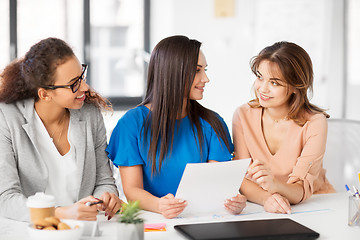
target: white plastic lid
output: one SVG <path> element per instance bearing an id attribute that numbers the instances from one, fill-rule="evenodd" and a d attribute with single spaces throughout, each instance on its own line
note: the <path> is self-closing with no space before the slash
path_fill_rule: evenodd
<path id="1" fill-rule="evenodd" d="M 28 197 L 26 204 L 28 208 L 47 208 L 54 207 L 55 205 L 55 197 L 51 195 L 46 195 L 45 193 L 41 192 L 37 192 L 35 195 Z"/>

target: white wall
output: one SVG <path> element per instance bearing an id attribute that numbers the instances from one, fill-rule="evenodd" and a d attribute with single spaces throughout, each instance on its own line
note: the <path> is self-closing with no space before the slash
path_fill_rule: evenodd
<path id="1" fill-rule="evenodd" d="M 226 18 L 214 18 L 214 1 L 208 0 L 151 0 L 151 45 L 152 49 L 162 38 L 177 34 L 185 35 L 191 38 L 195 38 L 203 43 L 202 49 L 207 59 L 210 82 L 206 87 L 204 98 L 201 103 L 205 106 L 218 112 L 226 121 L 230 129 L 232 116 L 235 108 L 251 99 L 251 88 L 254 78 L 249 67 L 249 60 L 263 48 L 277 41 L 285 40 L 294 42 L 306 49 L 313 61 L 315 77 L 313 103 L 328 109 L 331 117 L 336 118 L 342 117 L 343 59 L 342 18 L 342 1 L 330 0 L 235 0 L 235 16 Z"/>

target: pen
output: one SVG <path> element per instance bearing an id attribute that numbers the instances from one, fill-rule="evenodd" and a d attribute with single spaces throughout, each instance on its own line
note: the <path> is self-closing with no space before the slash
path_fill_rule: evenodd
<path id="1" fill-rule="evenodd" d="M 349 188 L 347 184 L 345 184 L 345 187 L 348 193 L 352 196 L 354 195 Z"/>
<path id="2" fill-rule="evenodd" d="M 359 193 L 357 188 L 353 185 L 353 188 L 355 193 L 353 194 L 350 190 L 347 184 L 346 183 L 345 187 L 348 193 L 352 194 L 351 195 L 356 197 L 356 201 L 354 201 L 356 211 L 350 221 L 349 219 L 349 224 L 350 226 L 357 225 L 360 219 L 360 204 L 359 206 L 356 202 L 360 199 Z"/>
<path id="3" fill-rule="evenodd" d="M 103 202 L 104 201 L 100 200 L 96 202 L 86 202 L 85 204 L 86 206 L 90 206 L 103 203 Z"/>
<path id="4" fill-rule="evenodd" d="M 355 193 L 354 193 L 356 198 L 359 199 L 360 199 L 359 193 L 356 187 L 353 185 L 353 188 Z"/>

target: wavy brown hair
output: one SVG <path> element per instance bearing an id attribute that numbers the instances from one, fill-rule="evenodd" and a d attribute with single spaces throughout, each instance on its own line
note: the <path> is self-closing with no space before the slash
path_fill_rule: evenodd
<path id="1" fill-rule="evenodd" d="M 184 36 L 173 36 L 161 40 L 155 47 L 151 55 L 148 71 L 147 88 L 145 98 L 140 105 L 151 104 L 151 110 L 144 123 L 143 128 L 144 132 L 143 143 L 146 144 L 146 139 L 150 139 L 150 144 L 148 153 L 151 160 L 152 168 L 152 173 L 160 172 L 162 163 L 166 155 L 171 153 L 173 142 L 174 133 L 177 126 L 175 122 L 179 123 L 182 120 L 177 118 L 182 114 L 184 99 L 186 99 L 186 113 L 192 123 L 194 138 L 197 134 L 201 155 L 202 153 L 202 146 L 204 141 L 200 118 L 206 121 L 212 126 L 216 133 L 224 142 L 230 152 L 230 144 L 227 137 L 225 127 L 214 112 L 204 107 L 194 100 L 189 99 L 190 90 L 195 77 L 200 49 L 201 43 L 196 40 L 192 40 Z M 156 167 L 157 152 L 159 155 L 159 163 Z"/>
<path id="2" fill-rule="evenodd" d="M 34 98 L 36 102 L 39 100 L 38 89 L 42 86 L 52 85 L 55 81 L 55 75 L 57 67 L 76 55 L 68 44 L 62 40 L 57 38 L 47 38 L 33 45 L 23 58 L 17 59 L 8 64 L 0 76 L 0 102 L 10 103 L 25 99 Z M 90 87 L 86 94 L 86 98 L 85 102 L 93 104 L 102 109 L 112 110 L 111 105 L 109 101 L 101 96 Z"/>
<path id="3" fill-rule="evenodd" d="M 250 64 L 252 72 L 257 75 L 258 68 L 261 62 L 265 60 L 269 61 L 278 67 L 288 87 L 291 86 L 296 90 L 296 93 L 292 93 L 289 99 L 290 110 L 287 117 L 297 123 L 298 125 L 303 126 L 307 121 L 305 113 L 323 113 L 327 118 L 331 117 L 325 112 L 325 110 L 310 103 L 308 96 L 308 93 L 313 93 L 313 70 L 311 58 L 304 49 L 294 43 L 283 41 L 281 41 L 265 48 L 256 56 L 251 59 Z M 258 98 L 255 93 L 256 98 L 247 103 L 254 108 L 261 107 Z"/>

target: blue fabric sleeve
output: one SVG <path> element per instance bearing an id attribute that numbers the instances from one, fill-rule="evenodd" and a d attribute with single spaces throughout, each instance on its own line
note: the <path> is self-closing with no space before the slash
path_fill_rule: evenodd
<path id="1" fill-rule="evenodd" d="M 144 163 L 139 151 L 139 140 L 142 123 L 141 114 L 137 109 L 132 109 L 125 114 L 118 122 L 111 135 L 110 139 L 109 144 L 106 150 L 108 152 L 108 156 L 113 162 L 115 166 L 126 166 L 143 165 Z"/>
<path id="2" fill-rule="evenodd" d="M 230 151 L 223 140 L 220 136 L 218 137 L 214 129 L 211 126 L 211 135 L 209 147 L 209 151 L 208 160 L 225 161 L 231 160 L 232 158 L 232 154 L 234 150 L 229 131 L 227 126 L 224 120 L 218 115 L 219 120 L 220 120 L 223 125 L 230 147 Z"/>

